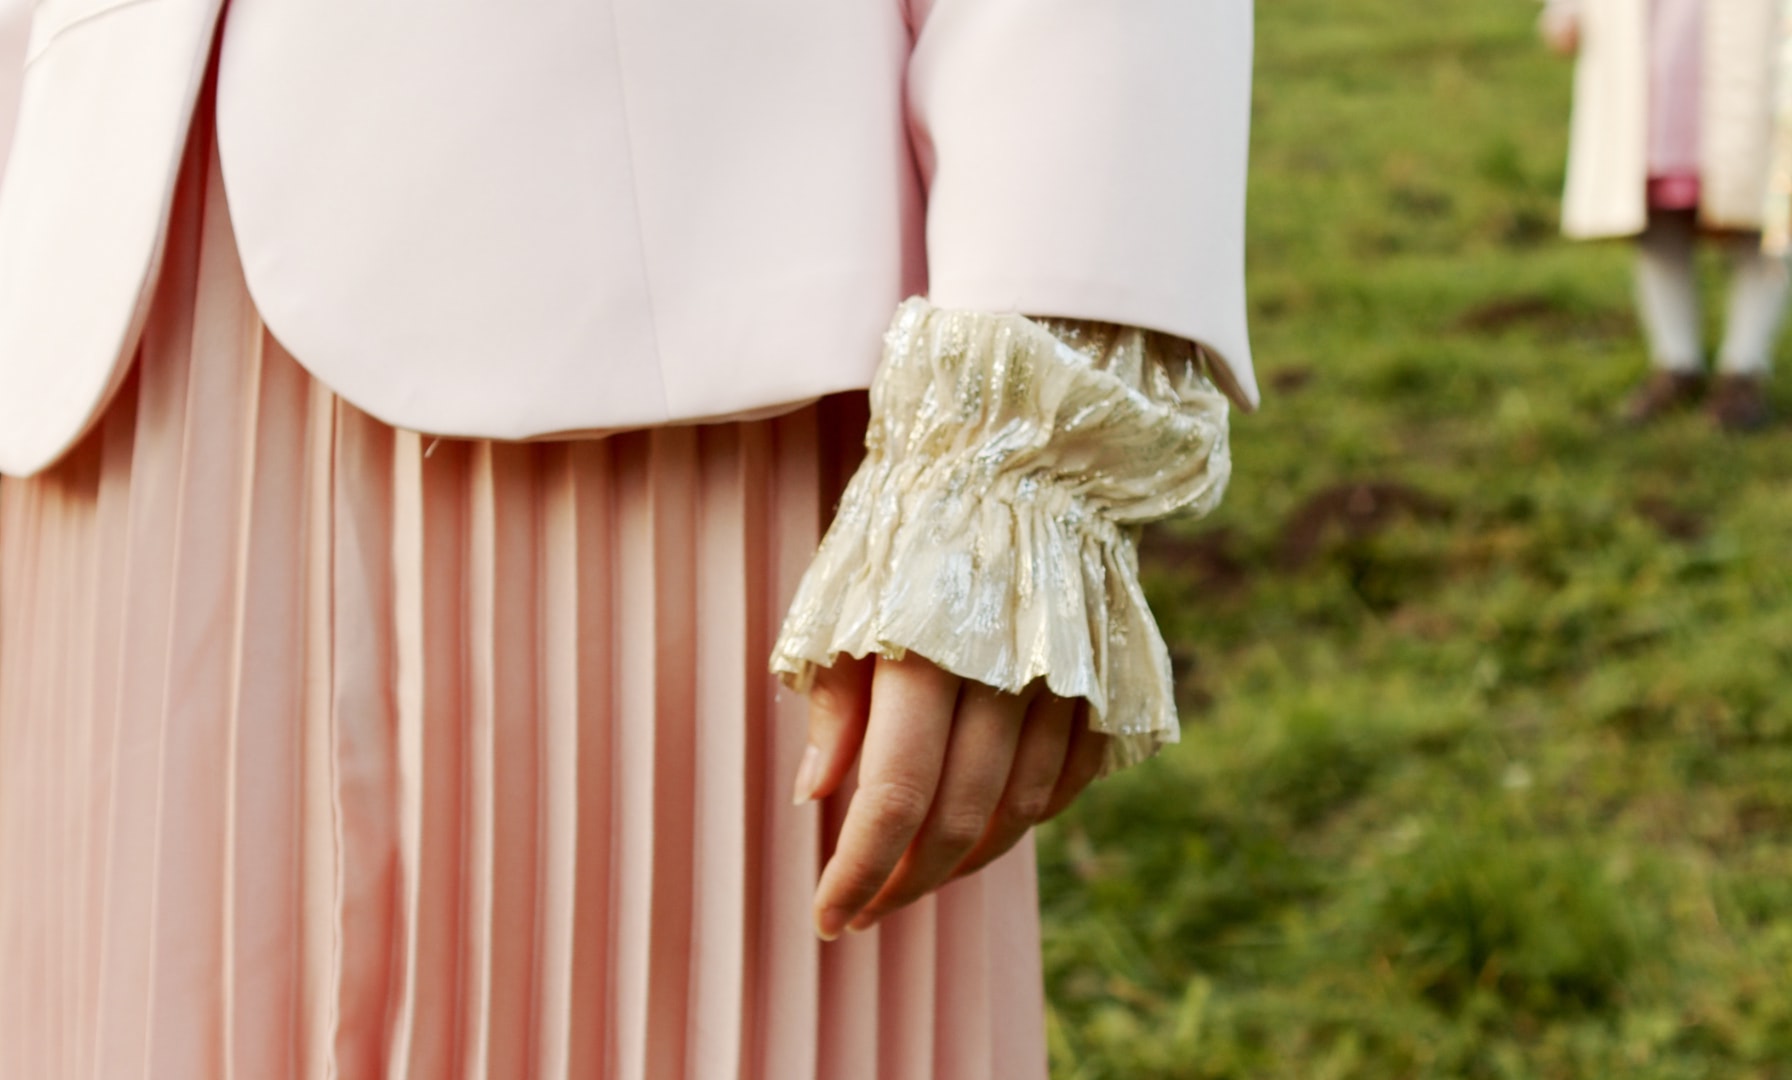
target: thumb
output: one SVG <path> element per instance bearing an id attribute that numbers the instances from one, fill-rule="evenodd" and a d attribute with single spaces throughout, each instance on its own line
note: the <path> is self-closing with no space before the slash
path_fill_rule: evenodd
<path id="1" fill-rule="evenodd" d="M 845 655 L 838 657 L 832 667 L 818 670 L 809 695 L 808 741 L 796 779 L 793 801 L 799 805 L 833 794 L 848 773 L 862 745 L 869 713 L 871 686 L 877 658 L 855 659 Z"/>

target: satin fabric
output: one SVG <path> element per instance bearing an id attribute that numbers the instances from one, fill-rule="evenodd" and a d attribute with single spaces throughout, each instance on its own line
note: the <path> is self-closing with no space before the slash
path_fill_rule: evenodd
<path id="1" fill-rule="evenodd" d="M 1231 475 L 1228 403 L 1209 378 L 1198 350 L 1185 340 L 1109 325 L 941 311 L 918 299 L 903 305 L 887 336 L 886 358 L 872 391 L 865 463 L 849 483 L 812 567 L 799 588 L 773 652 L 772 667 L 791 688 L 804 692 L 841 658 L 922 656 L 960 679 L 1019 695 L 1040 679 L 1055 696 L 1085 702 L 1088 726 L 1106 735 L 1106 771 L 1137 765 L 1181 737 L 1170 656 L 1139 581 L 1139 527 L 1180 512 L 1203 518 L 1219 505 Z"/>
<path id="2" fill-rule="evenodd" d="M 810 927 L 810 895 L 842 805 L 790 807 L 787 790 L 805 740 L 802 699 L 777 690 L 763 664 L 863 430 L 864 407 L 832 401 L 770 421 L 665 429 L 599 440 L 529 445 L 435 439 L 393 430 L 331 394 L 270 336 L 245 288 L 220 181 L 201 130 L 173 209 L 164 277 L 130 375 L 100 423 L 59 465 L 30 480 L 0 480 L 0 972 L 0 1076 L 60 1080 L 123 1076 L 215 1080 L 492 1077 L 1043 1080 L 1045 1039 L 1034 868 L 1029 846 L 865 934 L 823 946 Z"/>
<path id="3" fill-rule="evenodd" d="M 941 307 L 1091 319 L 1149 328 L 1205 343 L 1221 360 L 1221 380 L 1243 406 L 1257 401 L 1245 325 L 1243 254 L 1252 31 L 1251 0 L 764 0 L 438 0 L 423 8 L 345 0 L 108 0 L 45 0 L 39 5 L 16 140 L 0 197 L 0 471 L 25 475 L 55 460 L 97 417 L 132 351 L 154 288 L 178 152 L 195 111 L 215 112 L 249 288 L 273 333 L 308 370 L 357 406 L 394 425 L 437 434 L 511 439 L 759 414 L 871 383 L 881 332 L 900 300 L 924 291 Z M 218 32 L 216 108 L 196 104 Z"/>

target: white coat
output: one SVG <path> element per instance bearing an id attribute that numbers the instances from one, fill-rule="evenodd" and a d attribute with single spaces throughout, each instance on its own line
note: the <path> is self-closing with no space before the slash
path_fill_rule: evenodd
<path id="1" fill-rule="evenodd" d="M 1649 64 L 1648 60 L 1649 0 L 1581 0 L 1581 49 L 1576 71 L 1563 229 L 1572 238 L 1628 237 L 1642 232 L 1647 222 Z M 1700 221 L 1710 229 L 1755 231 L 1762 227 L 1766 208 L 1774 126 L 1774 98 L 1780 15 L 1777 0 L 1704 0 L 1703 84 L 1701 88 Z"/>

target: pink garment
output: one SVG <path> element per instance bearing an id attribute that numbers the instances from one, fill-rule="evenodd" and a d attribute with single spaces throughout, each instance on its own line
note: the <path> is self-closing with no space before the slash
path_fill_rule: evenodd
<path id="1" fill-rule="evenodd" d="M 1044 1080 L 1045 1040 L 1033 856 L 1029 846 L 865 934 L 823 946 L 810 928 L 810 895 L 842 803 L 792 808 L 786 791 L 805 740 L 802 698 L 778 692 L 765 667 L 773 636 L 864 428 L 838 398 L 771 421 L 660 429 L 601 440 L 528 444 L 441 440 L 396 431 L 348 405 L 303 370 L 267 332 L 246 290 L 210 144 L 199 139 L 178 186 L 166 266 L 133 371 L 96 428 L 39 477 L 0 480 L 0 1029 L 0 1078 L 221 1080 L 525 1078 L 832 1080 Z"/>
<path id="2" fill-rule="evenodd" d="M 247 278 L 261 314 L 304 367 L 356 406 L 398 427 L 444 435 L 521 439 L 763 415 L 872 383 L 882 334 L 899 302 L 920 291 L 941 307 L 1091 319 L 1159 330 L 1207 345 L 1223 385 L 1244 408 L 1257 402 L 1246 331 L 1244 255 L 1252 0 L 1129 0 L 1125 3 L 1014 0 L 431 0 L 427 4 L 328 0 L 47 0 L 38 4 L 16 135 L 0 190 L 0 471 L 26 476 L 56 459 L 90 426 L 119 380 L 152 295 L 169 194 L 190 122 L 215 120 Z M 214 54 L 216 103 L 199 101 Z"/>
<path id="3" fill-rule="evenodd" d="M 1695 209 L 1699 206 L 1701 159 L 1700 133 L 1703 27 L 1703 0 L 1651 0 L 1649 74 L 1650 95 L 1648 145 L 1648 192 L 1650 209 L 1663 210 Z"/>

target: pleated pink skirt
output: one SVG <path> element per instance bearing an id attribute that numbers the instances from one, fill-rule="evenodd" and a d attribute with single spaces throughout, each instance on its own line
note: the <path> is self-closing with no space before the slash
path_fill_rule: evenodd
<path id="1" fill-rule="evenodd" d="M 222 191 L 203 131 L 181 185 L 165 271 L 134 370 L 97 428 L 51 472 L 0 485 L 0 1076 L 8 1080 L 538 1077 L 1037 1080 L 1047 1074 L 1035 885 L 1031 846 L 865 934 L 823 946 L 811 931 L 810 896 L 841 805 L 793 808 L 786 793 L 805 739 L 803 701 L 776 689 L 765 662 L 782 610 L 818 540 L 829 495 L 863 432 L 850 403 L 825 403 L 776 420 L 650 431 L 596 440 L 524 445 L 429 439 L 375 422 L 314 381 L 263 329 L 242 280 Z"/>

